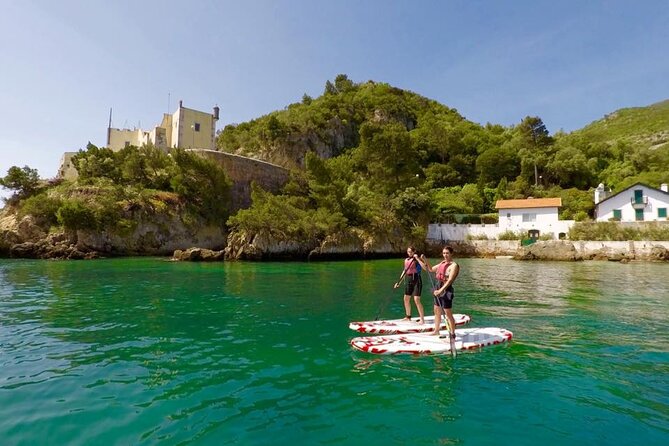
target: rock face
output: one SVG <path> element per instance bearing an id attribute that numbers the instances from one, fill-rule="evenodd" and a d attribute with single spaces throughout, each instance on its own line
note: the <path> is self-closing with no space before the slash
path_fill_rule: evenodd
<path id="1" fill-rule="evenodd" d="M 102 256 L 151 255 L 171 255 L 175 250 L 193 246 L 214 250 L 221 249 L 226 245 L 227 234 L 223 225 L 206 224 L 202 222 L 184 223 L 178 215 L 160 214 L 145 214 L 141 217 L 137 216 L 132 219 L 133 227 L 115 231 L 102 231 L 82 230 L 67 232 L 47 233 L 46 228 L 40 227 L 30 215 L 19 219 L 15 210 L 6 208 L 0 211 L 0 255 L 6 257 L 52 259 L 84 259 Z"/>
<path id="2" fill-rule="evenodd" d="M 327 236 L 322 242 L 302 240 L 277 240 L 265 232 L 250 234 L 243 232 L 234 232 L 229 235 L 225 255 L 227 259 L 239 260 L 290 259 L 308 259 L 312 260 L 323 259 L 364 258 L 382 257 L 404 253 L 406 242 L 400 237 L 394 237 L 390 235 L 372 235 L 356 229 L 352 229 L 346 232 Z"/>
<path id="3" fill-rule="evenodd" d="M 172 260 L 179 261 L 220 261 L 224 259 L 224 250 L 215 251 L 207 249 L 195 248 L 190 248 L 184 251 L 180 250 L 176 250 L 173 255 Z"/>
<path id="4" fill-rule="evenodd" d="M 538 242 L 520 249 L 514 257 L 514 259 L 523 260 L 545 260 L 570 261 L 583 260 L 583 258 L 572 243 L 560 241 L 548 241 L 544 242 Z"/>

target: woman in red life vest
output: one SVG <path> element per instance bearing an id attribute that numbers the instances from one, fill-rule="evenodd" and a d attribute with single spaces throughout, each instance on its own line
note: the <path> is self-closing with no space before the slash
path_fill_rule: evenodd
<path id="1" fill-rule="evenodd" d="M 448 320 L 449 324 L 450 336 L 453 340 L 455 337 L 455 323 L 452 312 L 452 307 L 454 296 L 454 291 L 453 284 L 459 273 L 459 265 L 452 260 L 453 249 L 449 246 L 446 246 L 442 249 L 443 261 L 431 268 L 431 271 L 436 273 L 436 277 L 439 283 L 433 292 L 434 296 L 434 303 L 435 325 L 432 334 L 439 335 L 441 320 L 442 310 L 445 311 L 445 316 Z"/>
<path id="2" fill-rule="evenodd" d="M 418 310 L 419 316 L 419 324 L 424 324 L 424 310 L 420 299 L 422 291 L 421 266 L 417 255 L 413 246 L 407 247 L 407 257 L 404 261 L 404 269 L 398 281 L 394 285 L 394 289 L 398 288 L 405 277 L 407 278 L 405 286 L 404 296 L 405 320 L 411 320 L 411 297 L 413 296 L 415 304 Z"/>

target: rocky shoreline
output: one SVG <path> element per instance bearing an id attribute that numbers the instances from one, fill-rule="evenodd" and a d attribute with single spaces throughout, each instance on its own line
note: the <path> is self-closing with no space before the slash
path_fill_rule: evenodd
<path id="1" fill-rule="evenodd" d="M 355 229 L 326 237 L 323 241 L 291 241 L 277 240 L 267 233 L 246 234 L 240 233 L 226 234 L 222 228 L 202 225 L 197 230 L 184 226 L 182 222 L 163 218 L 139 223 L 134 230 L 124 235 L 82 231 L 70 233 L 48 233 L 29 216 L 18 219 L 11 213 L 0 214 L 0 258 L 63 259 L 76 260 L 120 256 L 169 256 L 178 261 L 267 260 L 331 260 L 403 257 L 407 242 L 398 234 L 371 234 Z M 571 241 L 567 240 L 541 241 L 522 247 L 519 241 L 473 240 L 469 241 L 449 241 L 457 257 L 469 257 L 490 258 L 505 257 L 517 260 L 564 261 L 601 260 L 624 262 L 635 261 L 650 261 L 669 262 L 669 241 Z M 442 241 L 429 240 L 417 248 L 434 258 L 440 256 Z"/>

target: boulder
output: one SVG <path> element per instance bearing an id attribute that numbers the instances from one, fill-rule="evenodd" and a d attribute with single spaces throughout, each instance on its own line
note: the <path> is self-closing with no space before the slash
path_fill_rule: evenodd
<path id="1" fill-rule="evenodd" d="M 220 261 L 224 259 L 224 251 L 215 251 L 207 249 L 193 247 L 186 250 L 175 250 L 172 259 L 178 261 Z"/>
<path id="2" fill-rule="evenodd" d="M 581 256 L 574 245 L 570 241 L 539 241 L 529 246 L 521 247 L 517 254 L 513 258 L 517 260 L 542 260 L 571 261 L 582 260 Z"/>

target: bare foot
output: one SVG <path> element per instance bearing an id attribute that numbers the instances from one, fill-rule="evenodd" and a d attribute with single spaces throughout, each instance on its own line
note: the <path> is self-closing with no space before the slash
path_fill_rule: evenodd
<path id="1" fill-rule="evenodd" d="M 440 332 L 439 334 L 439 331 L 433 331 L 428 334 L 435 336 L 439 336 Z"/>
<path id="2" fill-rule="evenodd" d="M 406 321 L 411 321 L 411 318 L 409 317 L 405 317 L 401 320 Z"/>
<path id="3" fill-rule="evenodd" d="M 419 325 L 423 325 L 424 323 L 424 319 L 420 319 L 417 321 Z"/>

